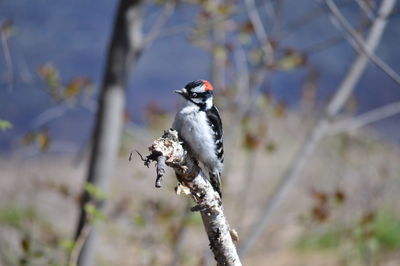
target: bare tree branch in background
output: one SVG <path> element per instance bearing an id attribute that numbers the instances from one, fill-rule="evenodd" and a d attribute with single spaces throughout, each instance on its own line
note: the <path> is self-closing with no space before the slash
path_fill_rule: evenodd
<path id="1" fill-rule="evenodd" d="M 372 63 L 373 63 L 394 81 L 400 86 L 400 76 L 388 65 L 372 52 L 368 51 L 366 45 L 362 39 L 359 35 L 345 18 L 340 11 L 336 4 L 331 0 L 325 0 L 326 5 L 334 17 L 331 17 L 340 24 L 339 27 L 341 27 L 345 30 L 347 39 L 354 49 L 359 53 L 364 53 Z M 336 26 L 338 23 L 332 23 Z M 381 23 L 378 25 L 382 27 Z"/>
<path id="2" fill-rule="evenodd" d="M 225 52 L 221 52 L 224 44 L 225 46 L 226 36 L 226 21 L 222 20 L 214 25 L 211 29 L 211 33 L 213 37 L 214 41 L 211 45 L 212 60 L 211 71 L 211 78 L 216 87 L 224 89 L 226 88 L 226 65 L 227 57 Z M 214 0 L 213 3 L 215 6 L 222 5 L 223 1 L 219 0 Z"/>
<path id="3" fill-rule="evenodd" d="M 302 53 L 309 55 L 314 54 L 319 52 L 324 51 L 329 48 L 333 46 L 337 45 L 345 40 L 343 37 L 344 36 L 333 36 L 329 38 L 318 42 L 307 47 L 302 49 Z"/>
<path id="4" fill-rule="evenodd" d="M 160 35 L 161 31 L 165 25 L 165 24 L 169 18 L 173 13 L 175 8 L 175 1 L 166 1 L 166 2 L 163 9 L 161 14 L 160 14 L 147 35 L 144 39 L 144 45 L 146 48 Z"/>
<path id="5" fill-rule="evenodd" d="M 190 33 L 192 30 L 192 21 L 185 23 L 180 24 L 182 25 L 174 25 L 170 27 L 165 29 L 161 32 L 157 38 L 161 38 L 182 33 Z M 217 24 L 220 23 L 226 20 L 226 16 L 217 16 L 217 17 L 209 19 L 203 26 L 203 27 L 210 28 L 214 27 L 216 23 Z M 239 15 L 244 13 L 248 11 L 244 9 L 235 9 L 232 13 L 231 15 Z M 263 6 L 269 4 L 268 3 L 263 3 L 265 2 L 253 7 L 253 9 L 261 8 Z"/>
<path id="6" fill-rule="evenodd" d="M 34 119 L 32 123 L 32 127 L 36 129 L 40 128 L 62 116 L 70 110 L 72 109 L 70 106 L 66 105 L 56 105 L 58 106 L 51 107 L 47 109 L 41 113 Z M 92 99 L 85 99 L 84 101 L 80 102 L 79 102 L 77 107 L 80 107 L 85 109 L 91 112 L 95 112 L 97 107 L 97 102 Z"/>
<path id="7" fill-rule="evenodd" d="M 237 79 L 236 81 L 238 89 L 234 102 L 238 102 L 242 99 L 248 97 L 249 90 L 250 86 L 250 76 L 247 59 L 246 54 L 246 52 L 239 40 L 237 40 L 233 54 L 235 64 L 237 73 L 240 73 L 240 75 L 235 75 L 235 77 L 231 77 Z"/>
<path id="8" fill-rule="evenodd" d="M 292 34 L 298 31 L 303 27 L 325 15 L 325 11 L 319 7 L 316 7 L 311 9 L 306 13 L 298 18 L 295 18 L 288 22 L 283 29 L 283 31 L 280 35 L 279 41 L 283 41 L 282 40 L 287 38 Z M 342 1 L 338 4 L 340 7 L 345 6 L 351 4 L 351 1 Z"/>
<path id="9" fill-rule="evenodd" d="M 366 2 L 367 1 L 361 0 L 356 0 L 356 2 L 359 6 L 360 8 L 365 14 L 369 21 L 373 21 L 374 19 L 374 15 L 371 9 Z"/>
<path id="10" fill-rule="evenodd" d="M 325 110 L 325 114 L 321 117 L 308 135 L 293 159 L 289 167 L 280 180 L 277 186 L 264 207 L 260 216 L 252 228 L 250 233 L 239 248 L 239 254 L 242 256 L 246 255 L 250 249 L 261 235 L 270 219 L 273 212 L 289 190 L 291 185 L 301 172 L 320 141 L 327 133 L 330 128 L 329 125 L 330 121 L 341 109 L 351 94 L 355 87 L 368 63 L 368 58 L 366 53 L 360 53 L 355 60 L 346 76 L 332 99 L 329 103 Z M 387 23 L 387 17 L 391 14 L 396 0 L 384 0 L 379 9 L 378 15 L 374 21 L 366 39 L 365 45 L 365 49 L 369 54 L 373 53 L 380 40 Z"/>
<path id="11" fill-rule="evenodd" d="M 260 17 L 256 8 L 255 1 L 253 0 L 245 0 L 246 7 L 248 15 L 253 26 L 257 37 L 264 52 L 266 57 L 267 63 L 268 65 L 272 65 L 274 61 L 274 50 L 268 38 L 268 36 Z"/>
<path id="12" fill-rule="evenodd" d="M 10 50 L 8 42 L 9 37 L 7 33 L 8 31 L 12 31 L 10 29 L 12 26 L 12 20 L 4 22 L 1 26 L 0 24 L 0 37 L 2 45 L 2 48 L 7 68 L 6 77 L 9 83 L 8 86 L 9 91 L 11 91 L 13 87 L 14 79 L 14 68 Z"/>
<path id="13" fill-rule="evenodd" d="M 185 149 L 179 139 L 176 131 L 171 129 L 165 132 L 161 138 L 156 139 L 149 148 L 151 154 L 146 157 L 145 162 L 147 166 L 153 161 L 157 161 L 157 180 L 159 180 L 165 172 L 166 165 L 173 168 L 176 174 L 179 183 L 177 190 L 178 194 L 181 193 L 190 194 L 197 205 L 192 208 L 192 211 L 199 211 L 202 217 L 203 223 L 210 242 L 210 247 L 219 266 L 225 265 L 234 266 L 238 266 L 242 265 L 238 256 L 231 234 L 231 230 L 225 216 L 221 200 L 217 192 L 216 193 L 198 165 L 197 161 L 192 159 L 188 152 Z M 160 161 L 166 162 L 160 166 Z"/>
<path id="14" fill-rule="evenodd" d="M 283 1 L 276 1 L 278 2 L 272 1 L 266 1 L 266 2 L 263 9 L 265 10 L 267 17 L 271 18 L 268 20 L 273 22 L 272 26 L 270 30 L 271 34 L 273 34 L 277 37 L 279 38 L 281 36 L 279 35 L 282 31 L 282 13 Z"/>
<path id="15" fill-rule="evenodd" d="M 82 229 L 80 234 L 77 238 L 69 255 L 68 256 L 68 266 L 78 265 L 79 262 L 78 261 L 80 253 L 85 242 L 85 241 L 90 233 L 92 226 L 88 221 L 87 223 L 85 223 Z"/>
<path id="16" fill-rule="evenodd" d="M 140 55 L 142 47 L 142 32 L 141 28 L 142 20 L 141 10 L 142 0 L 121 0 L 119 4 L 114 26 L 114 30 L 108 52 L 105 72 L 100 94 L 98 110 L 92 143 L 92 147 L 87 182 L 94 185 L 103 191 L 107 191 L 109 179 L 113 172 L 123 124 L 123 116 L 125 96 L 125 89 L 128 77 L 128 73 L 132 65 Z M 95 225 L 86 239 L 79 257 L 78 264 L 84 266 L 93 265 L 95 245 L 98 234 L 98 229 Z M 80 215 L 75 237 L 79 238 L 88 216 L 85 210 L 85 205 L 90 202 L 95 200 L 85 191 L 82 198 Z M 97 202 L 97 207 L 101 212 L 104 207 L 104 202 Z"/>
<path id="17" fill-rule="evenodd" d="M 347 131 L 355 130 L 380 120 L 396 115 L 400 113 L 400 102 L 393 102 L 395 103 L 388 104 L 384 106 L 374 109 L 362 114 L 352 118 L 343 119 L 332 124 L 331 129 L 329 133 L 331 135 L 336 134 Z"/>

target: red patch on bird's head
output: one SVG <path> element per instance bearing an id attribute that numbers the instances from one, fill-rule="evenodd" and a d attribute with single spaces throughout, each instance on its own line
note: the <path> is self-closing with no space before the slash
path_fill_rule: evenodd
<path id="1" fill-rule="evenodd" d="M 206 80 L 202 80 L 205 86 L 205 91 L 213 91 L 214 88 L 213 87 L 210 82 L 209 82 Z"/>

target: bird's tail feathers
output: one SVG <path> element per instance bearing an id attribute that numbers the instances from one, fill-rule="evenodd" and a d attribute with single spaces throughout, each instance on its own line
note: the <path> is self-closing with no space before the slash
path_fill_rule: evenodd
<path id="1" fill-rule="evenodd" d="M 209 174 L 210 182 L 213 188 L 219 195 L 222 200 L 221 183 L 220 173 L 217 172 L 217 173 L 210 172 Z"/>

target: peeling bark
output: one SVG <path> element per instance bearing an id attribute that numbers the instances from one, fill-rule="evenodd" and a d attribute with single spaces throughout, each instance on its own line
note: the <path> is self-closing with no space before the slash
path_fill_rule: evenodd
<path id="1" fill-rule="evenodd" d="M 151 153 L 144 160 L 146 166 L 152 161 L 157 161 L 157 172 L 156 187 L 161 186 L 161 182 L 165 169 L 165 165 L 174 169 L 178 182 L 177 191 L 178 195 L 181 191 L 191 195 L 196 204 L 191 210 L 200 212 L 202 217 L 203 223 L 210 242 L 210 247 L 214 255 L 218 265 L 231 265 L 238 266 L 242 265 L 238 256 L 231 233 L 236 240 L 237 235 L 235 231 L 231 230 L 224 214 L 222 202 L 218 194 L 214 190 L 202 171 L 197 162 L 186 150 L 183 143 L 179 141 L 178 133 L 172 129 L 165 132 L 161 138 L 156 139 L 149 148 Z"/>

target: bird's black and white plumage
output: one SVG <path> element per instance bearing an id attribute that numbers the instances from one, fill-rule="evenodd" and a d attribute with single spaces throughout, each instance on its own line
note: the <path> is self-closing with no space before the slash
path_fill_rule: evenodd
<path id="1" fill-rule="evenodd" d="M 188 147 L 189 151 L 204 167 L 205 172 L 209 172 L 209 180 L 214 189 L 221 197 L 221 174 L 223 166 L 224 157 L 223 142 L 223 131 L 222 122 L 218 110 L 213 103 L 213 87 L 207 80 L 197 80 L 187 84 L 183 89 L 175 91 L 184 97 L 186 101 L 184 105 L 177 113 L 173 124 L 173 129 L 177 130 L 180 136 Z"/>

